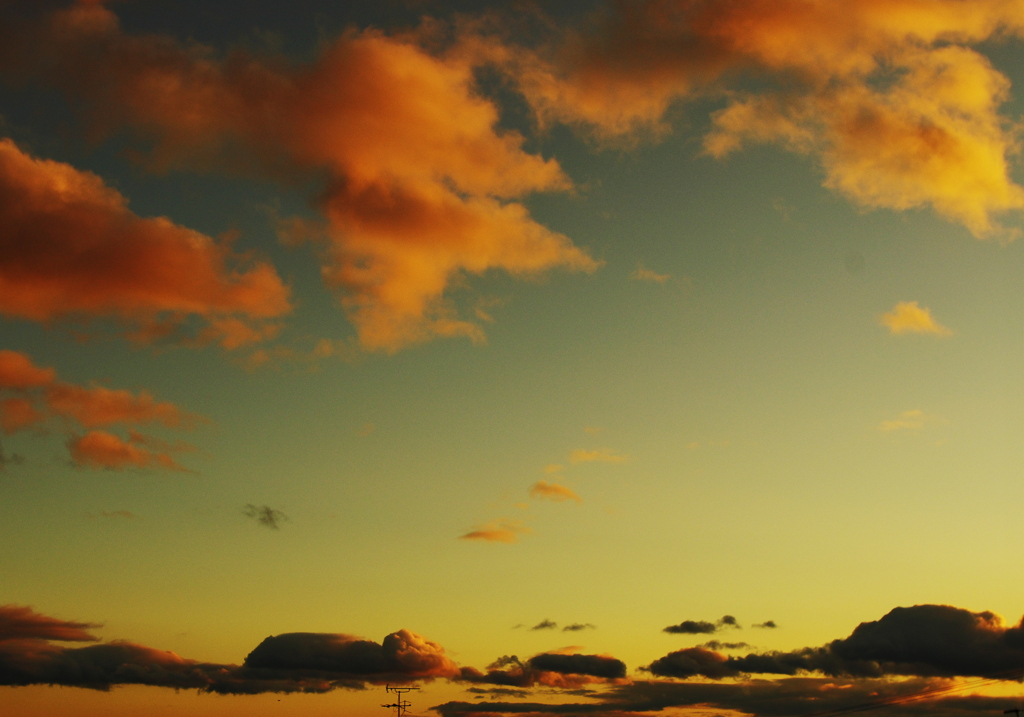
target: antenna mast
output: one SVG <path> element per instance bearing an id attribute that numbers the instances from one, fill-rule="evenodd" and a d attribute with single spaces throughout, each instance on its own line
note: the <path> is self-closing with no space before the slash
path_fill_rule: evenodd
<path id="1" fill-rule="evenodd" d="M 394 709 L 396 713 L 396 717 L 403 717 L 412 703 L 402 698 L 405 693 L 420 689 L 417 687 L 393 687 L 386 685 L 386 693 L 396 693 L 396 702 L 392 704 L 384 704 L 380 706 Z"/>

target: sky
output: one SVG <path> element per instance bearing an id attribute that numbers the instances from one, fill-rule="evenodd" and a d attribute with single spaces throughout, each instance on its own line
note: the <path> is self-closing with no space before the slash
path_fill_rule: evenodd
<path id="1" fill-rule="evenodd" d="M 870 708 L 872 714 L 968 716 L 1024 708 L 1024 578 L 1018 508 L 1024 501 L 1023 173 L 1024 2 L 1020 0 L 587 0 L 560 2 L 153 0 L 0 0 L 0 703 L 5 717 L 387 715 L 401 684 L 412 715 L 823 716 Z"/>

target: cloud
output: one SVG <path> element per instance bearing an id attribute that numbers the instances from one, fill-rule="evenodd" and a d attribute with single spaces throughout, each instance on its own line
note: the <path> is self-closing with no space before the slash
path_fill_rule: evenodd
<path id="1" fill-rule="evenodd" d="M 229 349 L 250 341 L 240 334 L 250 330 L 255 341 L 261 338 L 249 324 L 277 317 L 290 311 L 289 292 L 271 265 L 232 254 L 229 246 L 163 218 L 143 219 L 129 211 L 125 198 L 92 173 L 80 171 L 64 163 L 31 157 L 8 139 L 0 138 L 0 293 L 0 315 L 44 322 L 70 317 L 113 316 L 139 327 L 138 338 L 160 318 L 178 325 L 191 315 L 206 321 L 205 335 L 219 339 Z M 45 376 L 24 376 L 22 380 L 44 381 Z M 16 379 L 15 374 L 4 373 L 0 380 Z"/>
<path id="2" fill-rule="evenodd" d="M 17 453 L 8 455 L 5 451 L 1 442 L 0 445 L 0 471 L 4 471 L 8 465 L 18 465 L 24 461 L 24 457 Z"/>
<path id="3" fill-rule="evenodd" d="M 756 628 L 767 629 L 777 629 L 777 624 L 772 620 L 768 620 L 764 622 L 752 625 L 752 627 Z"/>
<path id="4" fill-rule="evenodd" d="M 624 463 L 629 459 L 629 456 L 617 453 L 608 448 L 602 448 L 594 450 L 589 450 L 578 449 L 571 452 L 569 460 L 573 464 L 592 462 Z"/>
<path id="5" fill-rule="evenodd" d="M 919 409 L 904 411 L 898 418 L 881 421 L 877 429 L 886 432 L 901 430 L 918 430 L 924 428 L 926 424 L 932 419 Z"/>
<path id="6" fill-rule="evenodd" d="M 243 514 L 254 519 L 261 525 L 270 529 L 279 530 L 280 526 L 280 522 L 287 521 L 288 517 L 282 512 L 265 505 L 258 507 L 252 504 L 246 504 L 243 510 Z"/>
<path id="7" fill-rule="evenodd" d="M 191 472 L 176 462 L 169 454 L 152 451 L 131 441 L 125 441 L 116 435 L 100 430 L 92 430 L 81 436 L 74 436 L 67 442 L 72 461 L 76 466 L 97 469 L 118 470 L 128 468 L 156 468 L 184 472 Z"/>
<path id="8" fill-rule="evenodd" d="M 715 633 L 719 629 L 717 625 L 713 623 L 705 621 L 700 621 L 686 620 L 676 625 L 671 625 L 663 628 L 663 632 L 675 634 L 710 634 Z"/>
<path id="9" fill-rule="evenodd" d="M 663 628 L 663 632 L 675 634 L 712 634 L 729 627 L 742 629 L 735 617 L 731 615 L 725 615 L 714 623 L 703 621 L 686 620 L 676 625 L 671 625 Z"/>
<path id="10" fill-rule="evenodd" d="M 572 500 L 581 503 L 582 499 L 572 490 L 559 484 L 540 480 L 531 487 L 530 494 L 531 498 L 546 499 L 556 502 L 563 502 L 567 500 Z"/>
<path id="11" fill-rule="evenodd" d="M 715 651 L 724 650 L 731 650 L 746 649 L 752 646 L 745 642 L 721 642 L 717 640 L 712 640 L 697 646 L 697 647 Z"/>
<path id="12" fill-rule="evenodd" d="M 22 353 L 4 349 L 0 351 L 0 388 L 9 389 L 21 389 L 34 388 L 51 385 L 55 381 L 56 373 L 52 368 L 41 368 L 34 365 L 29 357 Z"/>
<path id="13" fill-rule="evenodd" d="M 462 668 L 461 680 L 472 683 L 524 688 L 539 686 L 551 687 L 575 691 L 588 684 L 609 682 L 625 677 L 626 665 L 613 657 L 605 655 L 584 655 L 560 651 L 539 654 L 525 661 L 520 660 L 516 655 L 499 657 L 483 673 L 473 668 Z"/>
<path id="14" fill-rule="evenodd" d="M 151 169 L 181 168 L 245 173 L 293 183 L 297 177 L 324 180 L 316 204 L 323 218 L 320 227 L 304 234 L 318 244 L 326 286 L 336 290 L 365 350 L 391 351 L 439 336 L 464 336 L 482 342 L 481 326 L 457 315 L 448 294 L 462 276 L 501 270 L 516 276 L 536 275 L 555 268 L 592 273 L 600 264 L 562 235 L 535 222 L 519 198 L 535 192 L 566 191 L 573 186 L 556 161 L 525 151 L 520 133 L 498 129 L 499 108 L 474 91 L 476 65 L 458 54 L 431 55 L 413 34 L 388 36 L 376 30 L 350 31 L 324 44 L 318 57 L 306 63 L 233 51 L 224 59 L 164 36 L 124 33 L 114 13 L 101 5 L 78 6 L 39 16 L 7 32 L 4 70 L 9 77 L 54 85 L 79 100 L 96 134 L 130 128 L 149 149 L 138 154 Z"/>
<path id="15" fill-rule="evenodd" d="M 560 464 L 546 464 L 543 470 L 545 474 L 552 475 L 559 473 L 564 470 L 564 466 Z"/>
<path id="16" fill-rule="evenodd" d="M 86 630 L 96 625 L 62 621 L 40 615 L 28 608 L 0 606 L 0 685 L 48 684 L 106 690 L 116 685 L 148 685 L 226 694 L 256 694 L 268 692 L 326 692 L 337 688 L 360 689 L 369 684 L 404 683 L 422 680 L 462 678 L 460 668 L 446 656 L 443 647 L 406 629 L 389 634 L 380 644 L 343 634 L 291 633 L 265 638 L 246 658 L 242 665 L 207 663 L 183 658 L 171 652 L 123 641 L 73 648 L 56 645 L 50 641 L 96 641 Z"/>
<path id="17" fill-rule="evenodd" d="M 569 631 L 576 632 L 585 630 L 590 629 L 596 629 L 596 626 L 590 623 L 573 623 L 563 627 L 561 631 Z"/>
<path id="18" fill-rule="evenodd" d="M 801 714 L 838 714 L 869 709 L 885 717 L 907 714 L 909 704 L 915 713 L 928 717 L 968 717 L 986 712 L 995 713 L 1017 706 L 1019 697 L 960 696 L 943 694 L 959 684 L 936 680 L 914 679 L 896 682 L 889 680 L 838 680 L 834 678 L 794 678 L 775 681 L 762 680 L 732 683 L 710 682 L 685 683 L 635 680 L 629 683 L 613 684 L 599 695 L 585 702 L 549 704 L 534 702 L 448 702 L 431 708 L 443 717 L 506 714 L 559 715 L 573 714 L 644 715 L 667 713 L 672 708 L 700 707 L 705 711 L 735 712 L 760 717 Z"/>
<path id="19" fill-rule="evenodd" d="M 880 316 L 879 321 L 882 325 L 888 328 L 891 334 L 898 335 L 909 333 L 920 333 L 931 334 L 944 337 L 952 335 L 952 331 L 936 322 L 932 316 L 929 309 L 920 307 L 917 301 L 898 302 L 891 311 Z"/>
<path id="20" fill-rule="evenodd" d="M 475 540 L 489 542 L 498 542 L 510 544 L 517 542 L 520 536 L 531 532 L 529 528 L 514 520 L 501 520 L 481 526 L 477 526 L 459 538 L 465 540 Z"/>
<path id="21" fill-rule="evenodd" d="M 747 144 L 770 142 L 816 159 L 824 173 L 826 186 L 864 208 L 908 209 L 927 206 L 946 219 L 965 225 L 976 237 L 1013 236 L 994 217 L 1024 207 L 1024 190 L 1013 181 L 1008 161 L 1019 151 L 1013 121 L 998 112 L 1009 95 L 1010 81 L 971 46 L 1024 31 L 1017 5 L 1000 0 L 915 2 L 908 0 L 854 0 L 840 4 L 810 0 L 739 0 L 727 3 L 694 3 L 678 0 L 614 3 L 584 30 L 551 23 L 553 35 L 532 47 L 514 44 L 501 27 L 478 24 L 463 39 L 464 52 L 488 59 L 513 79 L 543 127 L 560 121 L 583 129 L 601 143 L 630 144 L 668 134 L 670 110 L 681 102 L 725 96 L 727 105 L 712 114 L 712 129 L 703 141 L 706 154 L 722 158 Z"/>
<path id="22" fill-rule="evenodd" d="M 97 624 L 62 620 L 37 613 L 27 606 L 4 605 L 0 607 L 0 641 L 29 639 L 86 642 L 98 641 L 99 638 L 87 631 L 102 626 Z"/>
<path id="23" fill-rule="evenodd" d="M 672 276 L 668 274 L 659 274 L 647 268 L 642 265 L 638 265 L 636 269 L 628 277 L 634 280 L 664 284 Z"/>
<path id="24" fill-rule="evenodd" d="M 738 676 L 745 673 L 791 675 L 807 672 L 820 672 L 832 677 L 879 677 L 895 675 L 927 677 L 984 676 L 1024 669 L 1024 625 L 1005 627 L 1000 617 L 990 612 L 976 613 L 947 605 L 920 605 L 896 608 L 877 621 L 861 623 L 849 637 L 832 641 L 824 647 L 730 657 L 698 648 L 676 651 L 653 662 L 646 669 L 658 676 L 684 678 L 698 675 L 715 679 Z"/>
<path id="25" fill-rule="evenodd" d="M 533 631 L 557 629 L 557 623 L 548 619 L 544 619 L 539 623 L 529 629 Z"/>
<path id="26" fill-rule="evenodd" d="M 95 385 L 86 387 L 59 381 L 54 369 L 37 367 L 26 354 L 3 349 L 0 353 L 0 391 L 15 392 L 15 396 L 0 399 L 0 428 L 7 435 L 41 425 L 50 418 L 61 418 L 65 425 L 76 424 L 91 430 L 83 435 L 71 432 L 67 442 L 74 464 L 84 467 L 114 469 L 151 467 L 185 471 L 169 453 L 195 451 L 193 446 L 180 442 L 172 444 L 147 436 L 129 428 L 127 440 L 107 431 L 94 429 L 120 424 L 130 426 L 156 423 L 166 428 L 189 429 L 208 420 L 204 417 L 187 412 L 170 402 L 158 402 L 145 390 L 138 393 Z"/>

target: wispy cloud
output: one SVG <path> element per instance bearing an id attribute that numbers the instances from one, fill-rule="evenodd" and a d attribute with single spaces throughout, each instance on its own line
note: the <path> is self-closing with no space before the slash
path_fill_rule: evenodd
<path id="1" fill-rule="evenodd" d="M 660 284 L 664 284 L 672 276 L 668 274 L 660 274 L 648 268 L 639 263 L 637 267 L 628 277 L 633 280 L 651 282 Z"/>
<path id="2" fill-rule="evenodd" d="M 593 450 L 578 449 L 571 452 L 569 459 L 570 463 L 577 464 L 592 462 L 623 463 L 630 459 L 626 454 L 618 453 L 608 448 L 601 448 Z"/>
<path id="3" fill-rule="evenodd" d="M 520 536 L 531 532 L 530 528 L 515 520 L 499 520 L 481 526 L 477 526 L 459 537 L 463 540 L 490 542 L 496 542 L 510 544 L 517 542 Z"/>
<path id="4" fill-rule="evenodd" d="M 888 328 L 891 334 L 898 335 L 909 333 L 931 334 L 944 337 L 952 335 L 952 330 L 936 322 L 928 308 L 919 306 L 918 301 L 904 301 L 896 304 L 892 310 L 879 316 L 879 323 Z"/>
<path id="5" fill-rule="evenodd" d="M 557 502 L 562 502 L 570 500 L 581 503 L 582 499 L 573 491 L 569 488 L 556 483 L 549 483 L 541 479 L 530 488 L 530 497 L 551 500 Z"/>
<path id="6" fill-rule="evenodd" d="M 878 430 L 886 432 L 905 430 L 919 430 L 924 428 L 928 425 L 940 421 L 936 417 L 928 415 L 919 409 L 905 411 L 898 417 L 893 419 L 883 420 L 878 426 Z"/>
<path id="7" fill-rule="evenodd" d="M 243 514 L 255 520 L 260 525 L 273 530 L 279 530 L 281 523 L 289 519 L 282 511 L 274 509 L 267 505 L 257 506 L 253 504 L 246 504 L 243 509 Z"/>
<path id="8" fill-rule="evenodd" d="M 549 630 L 553 630 L 557 628 L 557 623 L 549 619 L 545 619 L 530 628 L 531 631 Z"/>

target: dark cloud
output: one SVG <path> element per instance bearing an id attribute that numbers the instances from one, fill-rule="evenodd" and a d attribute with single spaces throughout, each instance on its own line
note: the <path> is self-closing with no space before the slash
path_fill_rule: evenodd
<path id="1" fill-rule="evenodd" d="M 243 510 L 243 514 L 258 521 L 258 523 L 270 529 L 277 530 L 280 528 L 280 523 L 288 520 L 288 517 L 282 512 L 266 505 L 260 506 L 256 506 L 252 504 L 246 504 Z"/>
<path id="2" fill-rule="evenodd" d="M 3 605 L 0 609 L 0 641 L 16 640 L 98 641 L 97 637 L 87 631 L 101 626 L 99 624 L 61 620 L 37 613 L 27 606 Z"/>
<path id="3" fill-rule="evenodd" d="M 0 473 L 9 465 L 19 465 L 24 462 L 24 457 L 21 455 L 16 453 L 8 455 L 5 451 L 1 442 L 0 445 Z"/>
<path id="4" fill-rule="evenodd" d="M 768 620 L 764 622 L 752 625 L 752 627 L 756 628 L 769 629 L 773 629 L 777 628 L 777 624 L 772 620 Z"/>
<path id="5" fill-rule="evenodd" d="M 250 653 L 242 665 L 207 663 L 183 658 L 171 652 L 123 641 L 72 648 L 56 645 L 53 641 L 98 641 L 88 630 L 97 624 L 63 621 L 33 612 L 30 607 L 0 606 L 0 685 L 48 684 L 106 690 L 116 685 L 137 684 L 228 694 L 255 694 L 267 692 L 324 692 L 339 688 L 360 689 L 369 684 L 399 683 L 440 678 L 459 678 L 461 669 L 445 655 L 443 647 L 405 629 L 386 636 L 381 644 L 342 634 L 294 633 L 268 637 Z"/>
<path id="6" fill-rule="evenodd" d="M 716 640 L 711 640 L 698 646 L 710 650 L 728 650 L 745 649 L 751 647 L 747 642 L 723 642 Z"/>
<path id="7" fill-rule="evenodd" d="M 626 665 L 621 661 L 612 657 L 596 655 L 583 655 L 577 654 L 567 655 L 546 653 L 535 656 L 529 660 L 530 666 L 538 670 L 568 674 L 586 675 L 603 678 L 612 679 L 625 677 L 626 671 Z"/>
<path id="8" fill-rule="evenodd" d="M 462 668 L 461 679 L 468 682 L 523 688 L 540 685 L 568 690 L 577 690 L 589 683 L 624 677 L 626 673 L 626 665 L 613 657 L 598 655 L 543 653 L 524 661 L 514 655 L 502 656 L 489 665 L 485 674 L 473 668 Z"/>
<path id="9" fill-rule="evenodd" d="M 589 629 L 596 629 L 596 626 L 590 623 L 575 623 L 564 626 L 561 631 L 573 631 L 573 632 L 586 630 Z"/>
<path id="10" fill-rule="evenodd" d="M 776 681 L 757 680 L 740 683 L 679 683 L 659 681 L 638 681 L 614 686 L 587 702 L 558 704 L 494 702 L 450 702 L 430 708 L 444 717 L 459 715 L 463 717 L 504 714 L 558 715 L 575 714 L 622 715 L 657 713 L 668 709 L 700 705 L 708 710 L 735 711 L 758 717 L 786 717 L 803 714 L 819 715 L 871 709 L 871 713 L 882 717 L 908 714 L 908 704 L 913 704 L 913 714 L 923 717 L 972 717 L 984 712 L 996 714 L 1018 705 L 1018 698 L 970 696 L 941 696 L 925 701 L 918 697 L 923 692 L 949 688 L 956 684 L 934 679 L 913 679 L 895 682 L 888 680 L 837 680 L 833 678 L 794 678 Z"/>
<path id="11" fill-rule="evenodd" d="M 557 629 L 557 623 L 548 619 L 545 619 L 536 625 L 529 629 L 535 631 L 540 630 Z"/>
<path id="12" fill-rule="evenodd" d="M 675 634 L 713 634 L 719 629 L 713 622 L 686 620 L 676 625 L 671 625 L 663 628 L 663 632 Z"/>
<path id="13" fill-rule="evenodd" d="M 702 621 L 686 620 L 676 625 L 671 625 L 667 627 L 663 628 L 663 632 L 675 634 L 713 634 L 727 627 L 742 629 L 735 617 L 727 614 L 714 623 L 707 621 Z"/>
<path id="14" fill-rule="evenodd" d="M 830 676 L 875 677 L 898 675 L 929 677 L 990 676 L 1016 671 L 1015 678 L 1024 672 L 1024 626 L 1005 627 L 998 616 L 990 612 L 974 612 L 946 605 L 920 605 L 896 608 L 877 621 L 861 623 L 848 638 L 835 640 L 822 647 L 727 658 L 723 655 L 698 648 L 676 651 L 655 661 L 645 668 L 657 676 L 685 678 L 699 675 L 715 679 L 750 674 L 794 675 L 806 672 L 819 672 Z"/>

